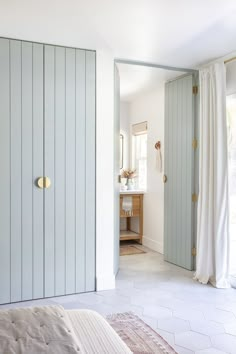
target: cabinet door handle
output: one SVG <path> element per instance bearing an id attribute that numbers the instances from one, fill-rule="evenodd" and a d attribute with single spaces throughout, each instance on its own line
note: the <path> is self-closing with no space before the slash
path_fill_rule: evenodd
<path id="1" fill-rule="evenodd" d="M 167 181 L 167 176 L 165 175 L 163 175 L 163 183 L 166 183 Z"/>
<path id="2" fill-rule="evenodd" d="M 46 189 L 50 187 L 51 183 L 51 181 L 49 177 L 39 177 L 37 180 L 37 186 L 41 189 Z"/>

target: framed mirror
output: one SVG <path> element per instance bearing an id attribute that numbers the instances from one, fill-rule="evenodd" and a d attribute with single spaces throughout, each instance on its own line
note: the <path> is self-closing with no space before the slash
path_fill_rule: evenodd
<path id="1" fill-rule="evenodd" d="M 120 135 L 120 169 L 124 168 L 123 167 L 123 163 L 124 151 L 123 152 L 124 148 L 124 137 L 121 133 Z"/>

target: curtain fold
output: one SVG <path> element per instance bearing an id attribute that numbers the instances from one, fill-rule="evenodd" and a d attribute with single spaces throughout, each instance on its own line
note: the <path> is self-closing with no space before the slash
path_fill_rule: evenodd
<path id="1" fill-rule="evenodd" d="M 200 123 L 199 177 L 199 190 L 198 211 L 197 234 L 197 259 L 195 279 L 204 284 L 209 282 L 214 286 L 218 288 L 226 288 L 230 287 L 229 278 L 229 221 L 228 170 L 227 141 L 226 110 L 226 75 L 224 63 L 216 63 L 206 68 L 200 70 Z"/>

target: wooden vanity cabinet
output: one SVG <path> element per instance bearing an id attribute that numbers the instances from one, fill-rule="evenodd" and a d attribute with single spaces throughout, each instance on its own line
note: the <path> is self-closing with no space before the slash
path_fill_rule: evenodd
<path id="1" fill-rule="evenodd" d="M 120 218 L 126 218 L 127 230 L 121 230 L 120 233 L 120 241 L 127 240 L 133 240 L 138 241 L 141 245 L 142 243 L 143 231 L 143 194 L 131 193 L 121 193 L 120 196 Z M 123 202 L 123 198 L 127 196 L 132 197 L 132 207 L 133 205 L 132 215 L 127 215 L 123 209 L 122 208 Z M 131 229 L 131 219 L 134 217 L 138 217 L 139 221 L 139 231 L 138 233 L 132 230 Z"/>

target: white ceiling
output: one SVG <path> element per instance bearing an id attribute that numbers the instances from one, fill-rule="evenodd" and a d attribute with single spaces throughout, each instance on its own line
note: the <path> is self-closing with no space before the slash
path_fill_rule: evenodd
<path id="1" fill-rule="evenodd" d="M 230 0 L 122 0 L 118 1 L 104 0 L 99 0 L 93 9 L 96 14 L 95 22 L 97 30 L 103 38 L 106 38 L 107 43 L 114 51 L 116 57 L 143 60 L 181 67 L 191 67 L 225 54 L 236 49 L 236 0 Z"/>
<path id="2" fill-rule="evenodd" d="M 154 62 L 162 64 L 183 67 L 192 67 L 226 54 L 236 50 L 236 0 L 122 0 L 20 0 L 0 0 L 0 35 L 68 45 L 94 49 L 106 47 L 111 49 L 116 57 Z"/>
<path id="3" fill-rule="evenodd" d="M 154 90 L 161 86 L 167 81 L 173 78 L 175 78 L 184 74 L 183 72 L 165 70 L 157 68 L 153 68 L 142 66 L 131 65 L 123 64 L 118 64 L 119 73 L 120 79 L 120 93 L 121 101 L 130 102 L 136 99 L 142 94 L 144 94 L 149 91 Z"/>

